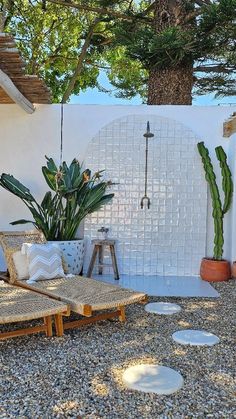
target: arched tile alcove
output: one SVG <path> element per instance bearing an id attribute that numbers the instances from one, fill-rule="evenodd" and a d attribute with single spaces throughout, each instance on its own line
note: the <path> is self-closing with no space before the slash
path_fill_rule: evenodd
<path id="1" fill-rule="evenodd" d="M 153 115 L 129 115 L 113 121 L 101 129 L 90 143 L 87 151 L 86 164 L 93 171 L 105 169 L 107 178 L 120 184 L 113 187 L 115 194 L 112 204 L 89 216 L 85 223 L 85 236 L 88 240 L 88 249 L 85 264 L 85 270 L 88 264 L 88 258 L 91 254 L 90 240 L 98 237 L 97 230 L 102 226 L 110 227 L 110 236 L 117 239 L 117 250 L 120 273 L 130 275 L 198 275 L 201 257 L 205 255 L 206 235 L 207 200 L 207 189 L 201 162 L 196 146 L 199 140 L 191 129 L 176 120 Z M 151 208 L 140 209 L 140 200 L 144 193 L 145 147 L 145 141 L 143 134 L 146 130 L 147 119 L 150 121 L 151 130 L 155 135 L 153 139 L 149 140 L 148 177 L 148 194 L 151 200 Z"/>

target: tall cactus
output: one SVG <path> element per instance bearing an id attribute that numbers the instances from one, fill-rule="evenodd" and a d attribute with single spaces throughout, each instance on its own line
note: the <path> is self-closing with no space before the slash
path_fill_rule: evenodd
<path id="1" fill-rule="evenodd" d="M 214 250 L 213 255 L 215 260 L 221 260 L 223 255 L 224 235 L 223 226 L 223 222 L 224 216 L 231 206 L 233 193 L 233 184 L 231 172 L 227 163 L 227 157 L 221 145 L 215 148 L 216 156 L 219 162 L 221 168 L 222 182 L 222 188 L 224 195 L 224 204 L 222 205 L 221 198 L 215 175 L 214 170 L 208 150 L 204 144 L 204 141 L 197 144 L 199 153 L 201 156 L 205 172 L 205 176 L 208 183 L 209 184 L 213 210 L 212 214 L 214 221 Z"/>

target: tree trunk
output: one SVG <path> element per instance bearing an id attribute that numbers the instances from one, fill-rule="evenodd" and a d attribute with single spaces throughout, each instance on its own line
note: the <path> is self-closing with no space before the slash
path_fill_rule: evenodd
<path id="1" fill-rule="evenodd" d="M 183 67 L 167 68 L 162 70 L 158 69 L 152 69 L 149 74 L 148 89 L 148 105 L 191 105 L 192 103 L 193 72 L 193 66 Z"/>
<path id="2" fill-rule="evenodd" d="M 83 67 L 84 60 L 87 54 L 87 51 L 90 45 L 91 40 L 93 36 L 95 28 L 98 22 L 100 21 L 101 17 L 99 16 L 100 17 L 96 17 L 90 26 L 86 37 L 83 45 L 81 49 L 81 52 L 78 60 L 77 65 L 72 76 L 66 89 L 63 95 L 61 103 L 66 103 L 72 93 L 75 86 L 76 82 L 79 77 Z"/>
<path id="3" fill-rule="evenodd" d="M 148 91 L 148 105 L 161 105 L 165 104 L 178 105 L 192 105 L 192 90 L 194 81 L 193 74 L 193 63 L 186 65 L 183 63 L 178 66 L 172 66 L 170 65 L 162 69 L 153 67 L 149 70 Z M 186 3 L 187 5 L 187 0 L 155 0 L 153 25 L 157 34 L 170 27 L 176 26 L 180 26 L 187 14 Z"/>
<path id="4" fill-rule="evenodd" d="M 4 32 L 8 22 L 12 18 L 14 6 L 14 0 L 5 0 L 1 8 L 0 17 L 0 32 Z"/>

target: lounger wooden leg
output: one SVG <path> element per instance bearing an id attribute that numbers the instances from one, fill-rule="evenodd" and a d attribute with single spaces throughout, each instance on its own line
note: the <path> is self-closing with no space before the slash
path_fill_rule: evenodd
<path id="1" fill-rule="evenodd" d="M 91 259 L 87 273 L 87 277 L 91 277 L 92 272 L 94 267 L 95 262 L 98 250 L 98 247 L 100 246 L 95 245 Z"/>
<path id="2" fill-rule="evenodd" d="M 119 307 L 119 313 L 120 311 L 119 317 L 119 321 L 121 322 L 125 322 L 126 320 L 125 312 L 125 308 L 122 306 L 123 307 Z"/>
<path id="3" fill-rule="evenodd" d="M 47 337 L 51 337 L 53 335 L 52 330 L 52 320 L 51 316 L 46 316 L 48 317 L 44 317 L 44 323 L 46 326 L 46 335 Z"/>
<path id="4" fill-rule="evenodd" d="M 61 314 L 56 314 L 55 317 L 55 323 L 56 331 L 56 335 L 59 337 L 63 336 L 64 332 L 63 319 Z"/>
<path id="5" fill-rule="evenodd" d="M 20 336 L 27 335 L 40 332 L 46 332 L 45 327 L 45 325 L 40 324 L 42 325 L 38 326 L 22 329 L 18 329 L 13 331 L 0 333 L 0 339 L 4 339 L 12 337 L 16 337 Z"/>
<path id="6" fill-rule="evenodd" d="M 120 318 L 121 322 L 125 320 L 124 308 L 122 307 L 115 311 L 107 312 L 99 314 L 95 316 L 79 320 L 72 321 L 66 322 L 64 324 L 64 328 L 65 330 L 74 328 L 79 327 L 90 324 L 100 321 L 109 319 L 117 317 L 122 317 L 122 321 Z"/>

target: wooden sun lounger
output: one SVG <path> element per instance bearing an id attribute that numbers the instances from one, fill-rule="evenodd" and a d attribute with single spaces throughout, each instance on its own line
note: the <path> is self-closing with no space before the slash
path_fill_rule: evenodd
<path id="1" fill-rule="evenodd" d="M 86 317 L 85 319 L 72 321 L 64 322 L 64 329 L 72 328 L 102 320 L 118 317 L 121 322 L 125 322 L 125 306 L 138 302 L 143 303 L 147 301 L 147 296 L 143 293 L 137 292 L 114 285 L 109 284 L 89 278 L 78 276 L 71 278 L 60 278 L 51 280 L 39 281 L 33 284 L 27 284 L 24 280 L 19 281 L 14 266 L 12 256 L 13 252 L 20 250 L 23 242 L 32 242 L 36 243 L 45 241 L 39 232 L 33 232 L 4 232 L 0 233 L 0 239 L 5 255 L 10 276 L 10 281 L 19 286 L 46 295 L 63 302 L 69 306 L 71 311 Z M 96 311 L 104 311 L 101 313 L 94 315 Z"/>
<path id="2" fill-rule="evenodd" d="M 43 324 L 31 327 L 4 332 L 0 332 L 0 339 L 4 339 L 18 336 L 41 332 L 42 331 L 46 333 L 46 336 L 52 336 L 52 316 L 54 316 L 57 336 L 63 336 L 63 328 L 62 313 L 68 313 L 67 305 L 60 302 L 31 291 L 0 281 L 0 324 L 3 324 L 23 322 L 43 318 L 44 322 Z"/>

